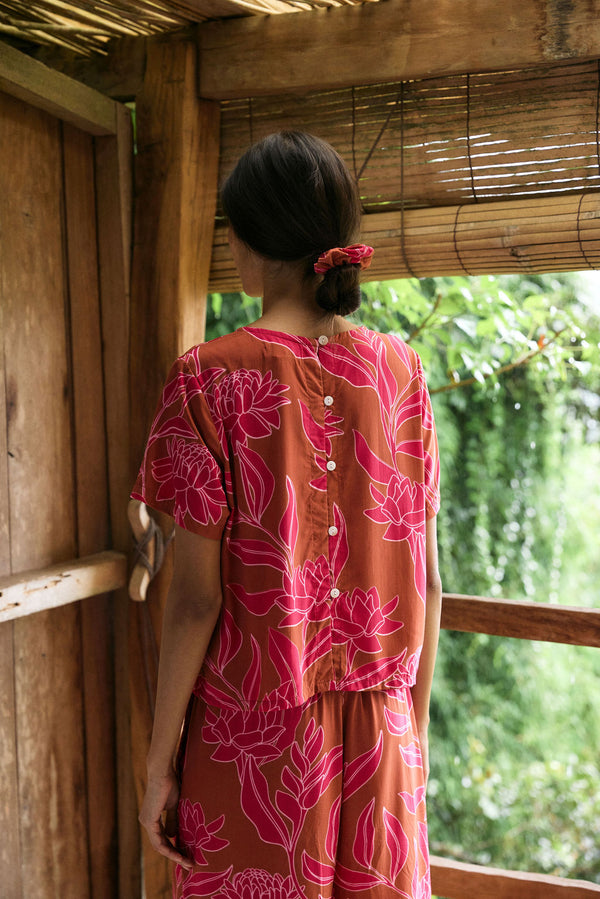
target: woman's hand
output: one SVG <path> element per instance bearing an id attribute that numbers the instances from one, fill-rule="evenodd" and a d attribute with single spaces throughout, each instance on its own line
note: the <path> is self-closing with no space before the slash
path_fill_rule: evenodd
<path id="1" fill-rule="evenodd" d="M 179 797 L 179 786 L 174 771 L 164 775 L 149 775 L 147 787 L 139 817 L 140 822 L 147 832 L 151 844 L 154 849 L 187 870 L 191 870 L 193 863 L 174 848 L 170 840 L 176 836 L 177 828 L 177 808 Z M 166 812 L 164 824 L 162 818 L 163 812 Z"/>

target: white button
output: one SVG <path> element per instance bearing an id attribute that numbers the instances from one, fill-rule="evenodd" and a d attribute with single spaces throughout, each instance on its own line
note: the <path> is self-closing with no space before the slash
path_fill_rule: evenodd
<path id="1" fill-rule="evenodd" d="M 326 345 L 328 343 L 328 339 L 326 335 L 322 335 L 318 337 L 318 343 L 322 346 Z"/>
<path id="2" fill-rule="evenodd" d="M 336 469 L 336 462 L 332 460 L 329 460 L 326 464 L 326 466 L 327 470 L 332 471 Z"/>
<path id="3" fill-rule="evenodd" d="M 330 592 L 330 596 L 333 600 L 339 596 L 340 592 L 338 588 L 332 588 Z"/>
<path id="4" fill-rule="evenodd" d="M 327 407 L 332 405 L 334 401 L 332 396 L 329 395 L 324 397 L 324 403 Z"/>
<path id="5" fill-rule="evenodd" d="M 338 528 L 335 526 L 331 526 L 328 528 L 328 532 L 330 536 L 336 536 L 338 532 Z"/>

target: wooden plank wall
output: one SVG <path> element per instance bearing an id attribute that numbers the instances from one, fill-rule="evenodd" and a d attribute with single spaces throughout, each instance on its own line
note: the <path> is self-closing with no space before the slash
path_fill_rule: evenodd
<path id="1" fill-rule="evenodd" d="M 92 137 L 21 101 L 0 94 L 0 232 L 2 236 L 0 298 L 2 313 L 0 386 L 1 444 L 6 440 L 8 465 L 0 469 L 0 571 L 13 574 L 101 550 L 109 545 L 109 526 L 104 403 L 94 188 L 94 147 Z M 2 784 L 0 860 L 3 899 L 81 899 L 118 896 L 113 634 L 110 602 L 103 596 L 0 624 L 0 708 L 1 718 L 0 777 Z"/>

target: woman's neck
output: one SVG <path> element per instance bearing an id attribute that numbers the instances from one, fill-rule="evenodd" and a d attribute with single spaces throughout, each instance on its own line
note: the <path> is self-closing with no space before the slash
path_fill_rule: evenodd
<path id="1" fill-rule="evenodd" d="M 254 324 L 259 327 L 310 337 L 329 336 L 352 329 L 354 325 L 341 316 L 326 312 L 314 301 L 314 287 L 305 282 L 288 278 L 283 283 L 279 279 L 271 283 L 265 280 L 262 304 L 262 315 Z"/>

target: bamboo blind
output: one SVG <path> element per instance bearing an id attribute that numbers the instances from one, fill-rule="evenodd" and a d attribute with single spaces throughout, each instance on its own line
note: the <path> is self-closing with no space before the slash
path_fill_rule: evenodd
<path id="1" fill-rule="evenodd" d="M 600 267 L 600 60 L 519 71 L 449 77 L 315 93 L 305 96 L 272 97 L 222 102 L 221 173 L 223 178 L 249 143 L 282 128 L 307 129 L 332 143 L 342 155 L 358 180 L 363 208 L 363 238 L 377 249 L 368 278 L 516 272 L 564 271 Z M 210 286 L 214 290 L 238 290 L 240 285 L 227 248 L 224 229 L 216 227 Z"/>
<path id="2" fill-rule="evenodd" d="M 506 198 L 578 192 L 600 187 L 600 143 L 598 135 L 600 112 L 600 60 L 541 69 L 427 79 L 400 84 L 386 84 L 296 96 L 259 98 L 222 102 L 221 175 L 227 173 L 247 145 L 271 132 L 288 127 L 309 130 L 332 143 L 358 177 L 365 212 L 404 208 L 462 204 Z"/>
<path id="3" fill-rule="evenodd" d="M 600 191 L 544 198 L 534 202 L 530 200 L 505 201 L 380 213 L 363 216 L 362 239 L 377 250 L 367 274 L 368 280 L 382 280 L 395 278 L 494 273 L 566 271 L 600 268 Z M 223 292 L 241 290 L 241 285 L 227 243 L 226 228 L 222 225 L 215 230 L 209 290 Z"/>

